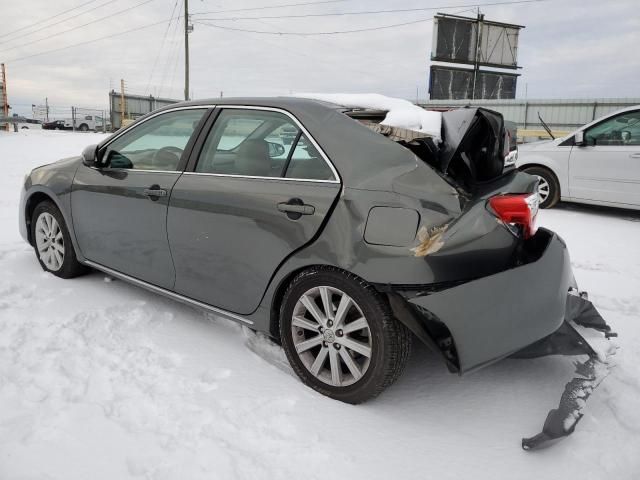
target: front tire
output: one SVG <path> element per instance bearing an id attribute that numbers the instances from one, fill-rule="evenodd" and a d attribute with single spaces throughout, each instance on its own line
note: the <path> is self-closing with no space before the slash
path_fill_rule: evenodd
<path id="1" fill-rule="evenodd" d="M 36 255 L 41 266 L 44 270 L 62 278 L 71 278 L 85 273 L 88 269 L 78 262 L 64 218 L 58 208 L 50 201 L 44 201 L 37 205 L 33 212 L 31 224 L 31 237 Z"/>
<path id="2" fill-rule="evenodd" d="M 284 296 L 280 312 L 280 337 L 289 362 L 296 373 L 304 383 L 322 394 L 347 403 L 358 404 L 375 397 L 397 380 L 404 369 L 411 351 L 411 334 L 406 327 L 394 318 L 386 298 L 363 280 L 356 276 L 332 267 L 315 267 L 299 274 L 293 279 Z"/>
<path id="3" fill-rule="evenodd" d="M 538 188 L 538 193 L 540 200 L 540 208 L 552 208 L 559 202 L 560 196 L 560 186 L 555 174 L 546 168 L 542 167 L 529 167 L 522 170 L 531 175 L 538 177 L 539 181 Z"/>

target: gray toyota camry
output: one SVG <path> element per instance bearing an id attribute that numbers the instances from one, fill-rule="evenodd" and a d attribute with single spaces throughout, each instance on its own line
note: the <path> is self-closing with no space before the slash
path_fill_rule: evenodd
<path id="1" fill-rule="evenodd" d="M 437 352 L 450 372 L 465 374 L 508 356 L 529 357 L 553 354 L 588 355 L 587 367 L 604 361 L 578 331 L 588 326 L 608 336 L 614 335 L 574 280 L 565 243 L 556 233 L 535 225 L 538 203 L 536 178 L 503 165 L 509 151 L 501 115 L 476 107 L 442 112 L 440 138 L 384 122 L 387 112 L 342 106 L 308 99 L 286 98 L 243 98 L 180 103 L 155 111 L 75 157 L 34 169 L 25 179 L 20 210 L 20 232 L 33 247 L 43 269 L 62 278 L 72 278 L 93 269 L 241 323 L 280 341 L 295 372 L 305 384 L 325 395 L 348 403 L 359 403 L 376 396 L 400 377 L 415 339 Z M 527 449 L 571 432 L 581 415 L 565 401 L 550 413 L 542 433 L 522 443 Z"/>

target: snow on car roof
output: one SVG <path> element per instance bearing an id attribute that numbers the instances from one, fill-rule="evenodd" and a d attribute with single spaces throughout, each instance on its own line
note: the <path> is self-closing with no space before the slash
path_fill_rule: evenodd
<path id="1" fill-rule="evenodd" d="M 337 94 L 315 93 L 296 93 L 293 97 L 317 100 L 345 107 L 387 111 L 386 116 L 380 124 L 414 131 L 425 134 L 433 138 L 438 143 L 442 141 L 441 134 L 442 116 L 441 112 L 428 111 L 404 99 L 389 97 L 378 94 Z"/>

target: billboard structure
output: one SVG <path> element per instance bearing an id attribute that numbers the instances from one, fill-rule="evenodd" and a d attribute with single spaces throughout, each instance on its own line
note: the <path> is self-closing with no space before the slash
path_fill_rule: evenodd
<path id="1" fill-rule="evenodd" d="M 470 99 L 515 99 L 517 74 L 503 73 L 491 71 L 479 70 L 475 73 L 475 82 L 474 78 L 474 70 L 471 69 L 432 65 L 430 71 L 429 88 L 431 99 L 447 99 L 451 100 Z"/>
<path id="2" fill-rule="evenodd" d="M 490 21 L 485 20 L 483 14 L 478 14 L 477 18 L 462 17 L 454 15 L 438 14 L 434 18 L 432 61 L 469 65 L 473 65 L 473 69 L 436 65 L 431 65 L 429 87 L 430 99 L 502 99 L 515 98 L 517 78 L 518 74 L 489 70 L 481 70 L 480 67 L 485 67 L 514 70 L 519 68 L 517 61 L 519 31 L 523 26 Z"/>

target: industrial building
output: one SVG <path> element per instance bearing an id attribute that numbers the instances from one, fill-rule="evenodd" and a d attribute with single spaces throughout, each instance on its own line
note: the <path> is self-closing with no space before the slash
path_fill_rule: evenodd
<path id="1" fill-rule="evenodd" d="M 179 102 L 180 100 L 153 97 L 153 96 L 136 95 L 127 93 L 123 94 L 112 90 L 109 94 L 109 107 L 110 123 L 113 130 L 117 130 L 123 126 L 123 117 L 124 119 L 124 126 L 142 116 L 153 111 L 168 105 Z"/>
<path id="2" fill-rule="evenodd" d="M 599 99 L 536 99 L 490 100 L 429 100 L 420 104 L 426 109 L 441 109 L 458 108 L 470 105 L 484 107 L 501 113 L 506 121 L 517 124 L 519 141 L 532 140 L 546 136 L 539 115 L 549 127 L 560 136 L 607 114 L 620 109 L 640 104 L 640 98 L 601 98 Z"/>

